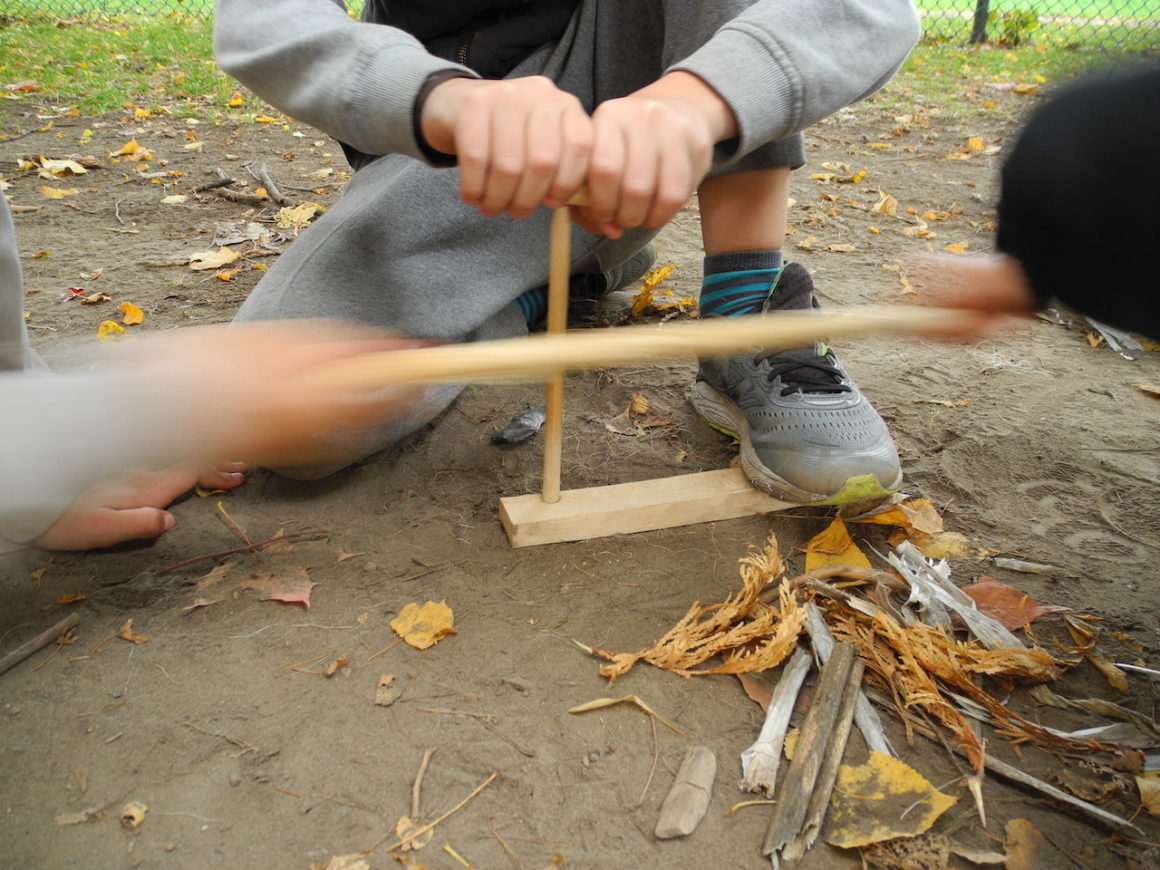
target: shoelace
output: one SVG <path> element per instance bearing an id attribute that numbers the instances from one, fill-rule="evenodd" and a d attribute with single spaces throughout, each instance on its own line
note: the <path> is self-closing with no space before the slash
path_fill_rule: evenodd
<path id="1" fill-rule="evenodd" d="M 783 386 L 780 394 L 785 397 L 795 392 L 810 393 L 846 393 L 852 390 L 851 386 L 843 382 L 841 371 L 824 356 L 812 353 L 794 356 L 784 353 L 767 353 L 759 358 L 769 363 L 768 377 L 771 382 L 776 378 L 781 377 Z"/>

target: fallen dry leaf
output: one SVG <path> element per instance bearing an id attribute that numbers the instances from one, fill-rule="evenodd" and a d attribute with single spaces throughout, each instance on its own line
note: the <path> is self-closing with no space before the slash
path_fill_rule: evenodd
<path id="1" fill-rule="evenodd" d="M 189 258 L 190 269 L 197 270 L 216 269 L 234 262 L 241 256 L 231 249 L 223 246 L 216 251 L 206 251 L 192 254 Z"/>
<path id="2" fill-rule="evenodd" d="M 76 195 L 79 191 L 75 188 L 67 189 L 54 188 L 46 186 L 40 186 L 38 189 L 41 194 L 50 199 L 59 199 L 70 196 Z"/>
<path id="3" fill-rule="evenodd" d="M 685 732 L 680 729 L 661 716 L 646 703 L 637 696 L 631 695 L 620 698 L 600 698 L 571 708 L 567 711 L 572 714 L 577 714 L 605 708 L 623 703 L 628 703 L 636 706 L 643 711 L 656 719 L 678 734 L 685 736 Z"/>
<path id="4" fill-rule="evenodd" d="M 1142 808 L 1152 815 L 1160 817 L 1160 773 L 1146 773 L 1135 777 L 1136 783 L 1140 793 Z"/>
<path id="5" fill-rule="evenodd" d="M 134 325 L 141 324 L 144 319 L 144 312 L 137 306 L 129 302 L 124 302 L 116 309 L 122 314 L 122 318 L 121 322 L 126 325 Z"/>
<path id="6" fill-rule="evenodd" d="M 124 327 L 112 321 L 106 320 L 99 325 L 97 333 L 97 337 L 99 341 L 109 341 L 113 340 L 125 332 Z"/>
<path id="7" fill-rule="evenodd" d="M 858 766 L 842 765 L 839 769 L 830 808 L 827 842 L 841 848 L 852 848 L 901 837 L 912 837 L 926 832 L 943 813 L 957 802 L 954 798 L 939 791 L 919 773 L 897 758 L 871 751 L 868 762 Z"/>
<path id="8" fill-rule="evenodd" d="M 147 637 L 133 633 L 132 628 L 133 620 L 131 617 L 123 624 L 117 633 L 117 637 L 135 644 L 144 643 L 148 641 Z"/>
<path id="9" fill-rule="evenodd" d="M 1044 615 L 1072 610 L 1063 606 L 1042 605 L 1026 594 L 1015 588 L 997 581 L 991 577 L 982 574 L 975 583 L 962 587 L 962 591 L 972 598 L 981 612 L 996 619 L 1006 628 L 1013 631 L 1022 628 Z"/>
<path id="10" fill-rule="evenodd" d="M 841 517 L 835 517 L 828 527 L 809 541 L 805 549 L 806 554 L 805 571 L 811 571 L 831 565 L 849 565 L 870 568 L 871 563 L 852 540 Z"/>
<path id="11" fill-rule="evenodd" d="M 1029 820 L 1019 818 L 1008 821 L 1005 830 L 1005 844 L 1007 855 L 1006 870 L 1053 870 L 1064 867 L 1072 863 L 1068 858 L 1048 841 Z"/>
<path id="12" fill-rule="evenodd" d="M 413 819 L 405 815 L 398 819 L 395 828 L 395 835 L 404 843 L 399 847 L 400 852 L 417 851 L 427 845 L 433 837 L 435 829 L 431 828 L 415 835 L 427 824 L 419 819 Z"/>
<path id="13" fill-rule="evenodd" d="M 121 811 L 120 816 L 121 823 L 125 828 L 130 830 L 138 828 L 142 823 L 148 808 L 145 804 L 137 801 L 133 801 L 126 804 Z"/>
<path id="14" fill-rule="evenodd" d="M 419 649 L 428 649 L 446 635 L 456 633 L 453 627 L 453 613 L 444 600 L 438 603 L 429 601 L 421 605 L 414 602 L 408 603 L 390 623 L 392 629 L 408 644 Z"/>
<path id="15" fill-rule="evenodd" d="M 379 706 L 389 706 L 395 702 L 401 695 L 403 691 L 403 686 L 395 684 L 396 676 L 393 674 L 383 674 L 379 679 L 375 694 L 374 703 Z"/>

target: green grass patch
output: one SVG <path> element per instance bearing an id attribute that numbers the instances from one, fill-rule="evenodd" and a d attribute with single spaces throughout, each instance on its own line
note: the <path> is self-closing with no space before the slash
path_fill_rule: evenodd
<path id="1" fill-rule="evenodd" d="M 133 16 L 62 23 L 38 17 L 9 21 L 0 26 L 0 83 L 36 82 L 35 99 L 59 107 L 75 107 L 84 114 L 98 114 L 134 106 L 149 110 L 167 109 L 175 115 L 205 115 L 205 106 L 225 107 L 235 85 L 212 61 L 211 20 L 197 16 L 174 14 L 158 16 Z"/>
<path id="2" fill-rule="evenodd" d="M 912 51 L 886 95 L 879 99 L 897 101 L 901 109 L 907 100 L 917 96 L 926 104 L 952 111 L 967 101 L 976 102 L 990 90 L 993 95 L 1011 86 L 1026 91 L 1048 91 L 1093 71 L 1130 62 L 1136 57 L 1131 53 L 1094 52 L 1077 50 L 1072 43 L 1045 43 L 1011 48 L 991 45 L 965 47 L 931 43 L 921 44 Z"/>

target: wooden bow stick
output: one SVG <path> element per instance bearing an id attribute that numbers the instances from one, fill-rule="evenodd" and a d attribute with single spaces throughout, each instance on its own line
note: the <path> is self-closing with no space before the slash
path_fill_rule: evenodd
<path id="1" fill-rule="evenodd" d="M 840 312 L 785 311 L 767 316 L 759 315 L 664 324 L 531 335 L 517 338 L 374 353 L 327 363 L 305 377 L 336 389 L 369 389 L 407 383 L 452 383 L 510 379 L 542 380 L 558 373 L 745 352 L 755 347 L 771 351 L 809 345 L 816 341 L 877 334 L 914 335 L 950 335 L 973 329 L 985 315 L 973 311 L 902 305 L 870 305 L 847 308 Z"/>

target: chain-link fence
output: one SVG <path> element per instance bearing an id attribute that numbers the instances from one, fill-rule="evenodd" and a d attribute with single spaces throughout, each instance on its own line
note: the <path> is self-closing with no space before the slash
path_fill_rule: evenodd
<path id="1" fill-rule="evenodd" d="M 1160 49 L 1160 0 L 918 0 L 917 4 L 923 16 L 926 39 L 955 44 L 988 43 L 1013 46 L 1031 44 L 1073 45 L 1089 49 L 1156 52 Z M 211 15 L 214 0 L 0 0 L 0 25 L 4 18 L 110 16 L 126 14 L 168 14 Z M 357 11 L 363 0 L 348 0 L 347 6 Z"/>

